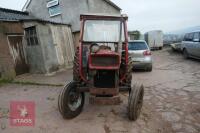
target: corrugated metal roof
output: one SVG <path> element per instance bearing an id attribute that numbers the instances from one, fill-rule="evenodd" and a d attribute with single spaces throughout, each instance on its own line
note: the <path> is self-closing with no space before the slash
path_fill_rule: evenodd
<path id="1" fill-rule="evenodd" d="M 40 19 L 33 17 L 35 16 L 30 16 L 28 12 L 25 12 L 14 10 L 2 8 L 0 8 L 0 21 L 23 21 L 27 22 L 28 21 L 35 21 L 47 23 L 58 24 L 66 25 L 70 26 L 70 25 L 62 23 L 55 22 L 47 20 Z"/>
<path id="2" fill-rule="evenodd" d="M 5 21 L 16 21 L 28 19 L 32 19 L 35 17 L 30 16 L 27 12 L 23 12 L 15 10 L 8 9 L 2 8 L 0 8 L 0 20 Z"/>
<path id="3" fill-rule="evenodd" d="M 47 20 L 39 19 L 35 18 L 37 19 L 30 19 L 20 20 L 23 22 L 38 21 L 36 22 L 47 23 L 54 24 L 63 25 L 72 26 L 69 24 L 63 23 L 51 21 Z"/>

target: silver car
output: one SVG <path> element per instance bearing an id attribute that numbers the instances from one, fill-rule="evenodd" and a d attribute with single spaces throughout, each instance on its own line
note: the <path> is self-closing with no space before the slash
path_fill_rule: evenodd
<path id="1" fill-rule="evenodd" d="M 188 57 L 200 59 L 200 31 L 195 31 L 197 32 L 187 33 L 185 36 L 183 41 L 182 42 L 181 49 L 185 58 L 190 58 Z"/>
<path id="2" fill-rule="evenodd" d="M 148 71 L 152 71 L 152 61 L 151 52 L 149 47 L 145 41 L 141 40 L 137 40 L 133 41 L 130 41 L 129 44 L 128 48 L 129 50 L 129 58 L 131 58 L 131 61 L 133 65 L 133 69 L 144 69 Z"/>

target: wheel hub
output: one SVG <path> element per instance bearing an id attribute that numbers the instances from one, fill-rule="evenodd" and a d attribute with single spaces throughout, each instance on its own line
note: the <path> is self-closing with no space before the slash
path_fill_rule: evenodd
<path id="1" fill-rule="evenodd" d="M 82 98 L 82 95 L 75 92 L 70 92 L 69 96 L 69 100 L 68 105 L 71 110 L 74 111 L 79 107 L 80 107 Z"/>

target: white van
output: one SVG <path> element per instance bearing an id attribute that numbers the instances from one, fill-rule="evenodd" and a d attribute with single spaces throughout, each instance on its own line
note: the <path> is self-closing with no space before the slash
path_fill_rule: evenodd
<path id="1" fill-rule="evenodd" d="M 151 49 L 162 49 L 163 47 L 163 32 L 160 30 L 156 30 L 154 31 L 150 31 L 146 33 L 145 34 L 145 40 Z"/>

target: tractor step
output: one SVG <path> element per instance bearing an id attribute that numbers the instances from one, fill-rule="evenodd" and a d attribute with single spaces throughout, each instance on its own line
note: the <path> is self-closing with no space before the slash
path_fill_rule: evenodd
<path id="1" fill-rule="evenodd" d="M 122 102 L 119 96 L 107 97 L 99 97 L 93 96 L 91 95 L 89 99 L 90 104 L 105 105 L 118 105 Z"/>

